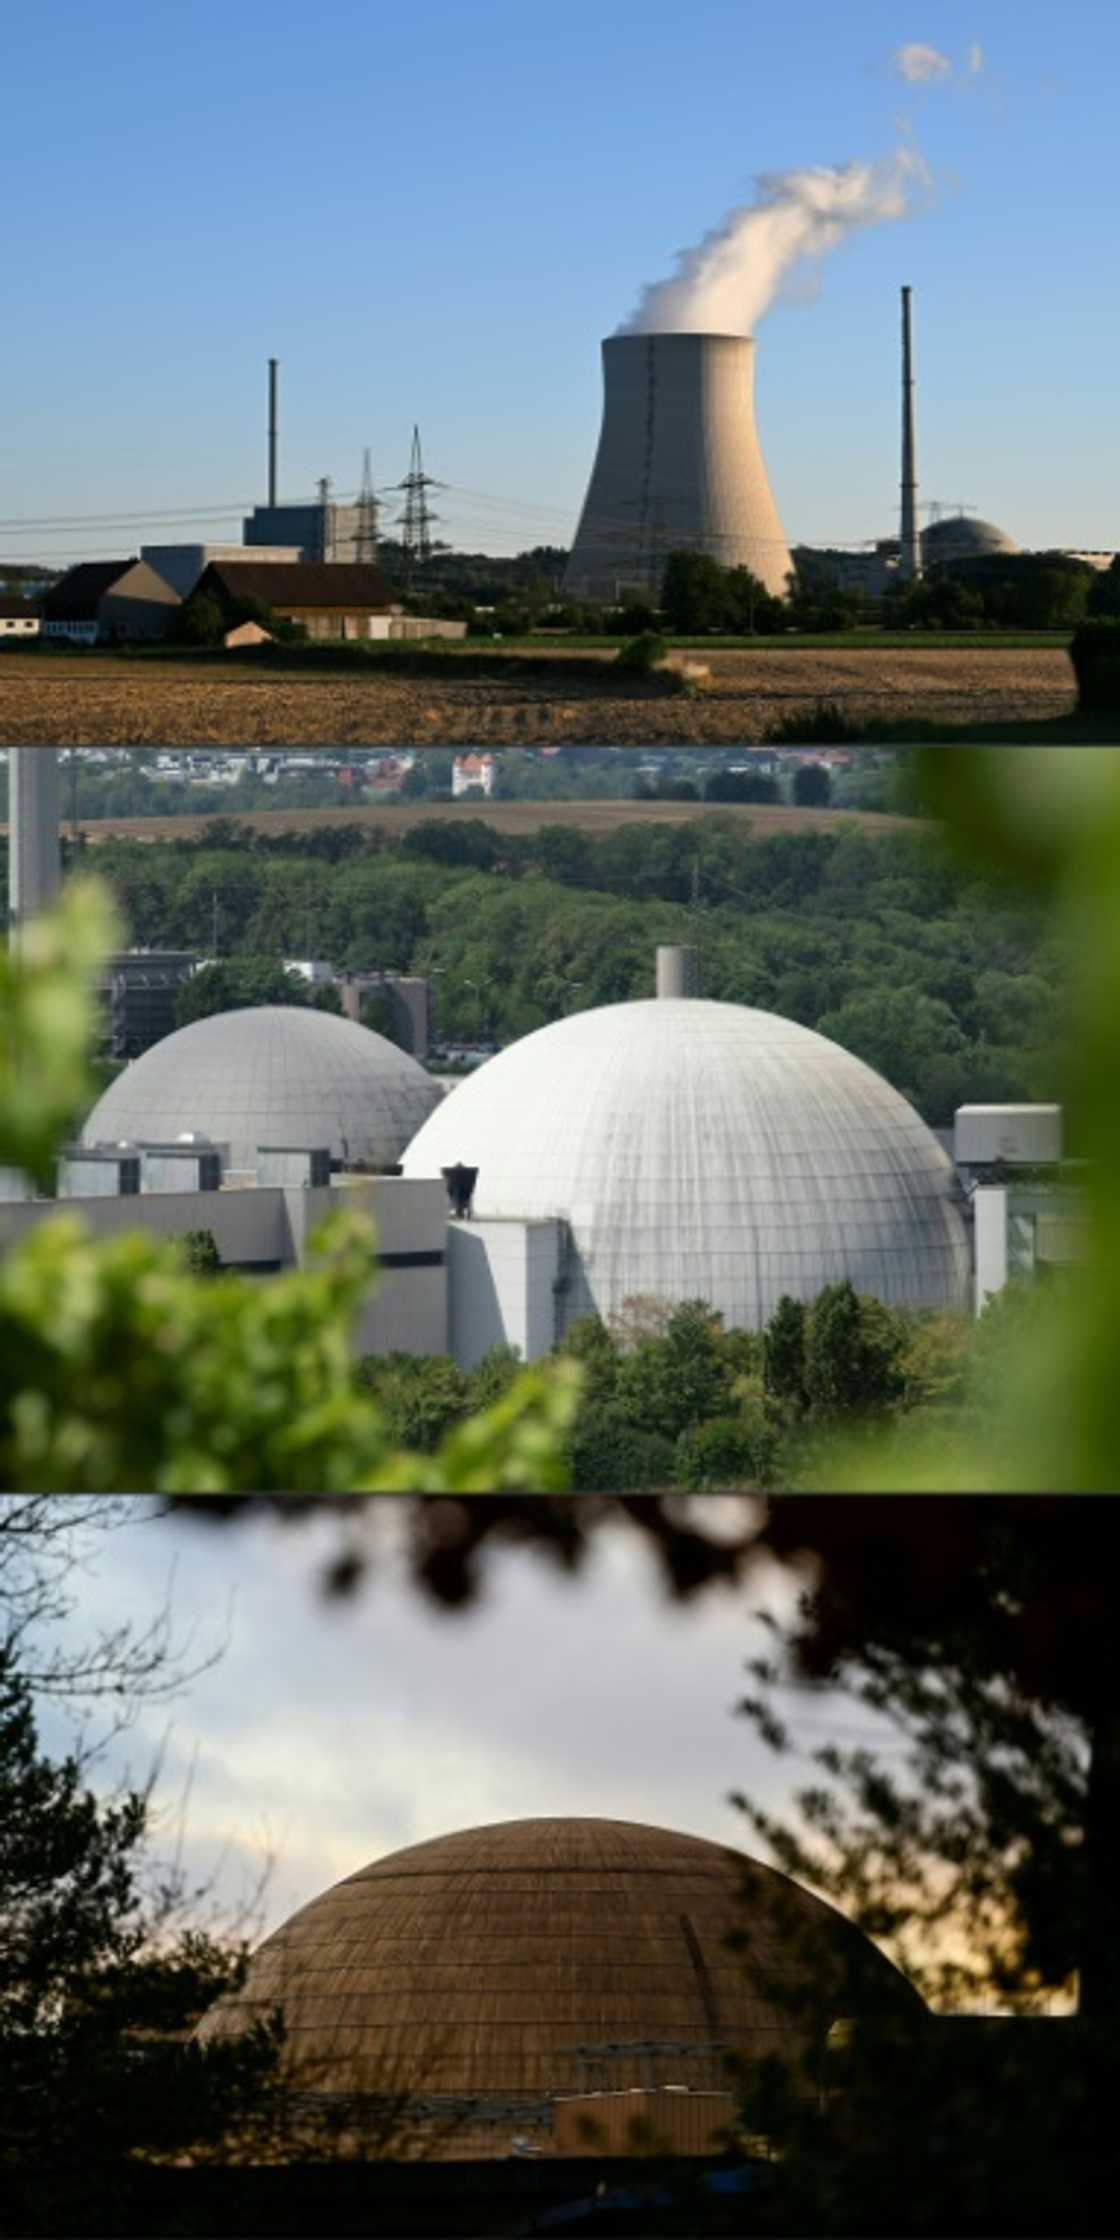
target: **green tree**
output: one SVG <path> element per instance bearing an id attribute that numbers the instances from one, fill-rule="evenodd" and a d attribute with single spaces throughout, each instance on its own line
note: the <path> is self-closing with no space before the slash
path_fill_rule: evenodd
<path id="1" fill-rule="evenodd" d="M 204 2049 L 183 2042 L 185 2034 L 214 1998 L 243 1980 L 247 1951 L 175 1924 L 175 1877 L 154 1902 L 145 1897 L 148 1797 L 132 1790 L 103 1805 L 85 1787 L 81 1762 L 74 1752 L 58 1762 L 45 1756 L 38 1739 L 29 1689 L 9 1651 L 0 1651 L 0 2062 L 6 2086 L 0 2100 L 0 2183 L 21 2230 L 66 2229 L 64 2202 L 77 2218 L 101 2185 L 121 2184 L 131 2156 L 225 2155 L 238 2132 L 269 2130 L 280 2035 L 274 2023 L 258 2027 L 239 2044 Z"/>
<path id="2" fill-rule="evenodd" d="M 470 1417 L 472 1406 L 472 1387 L 466 1375 L 450 1358 L 392 1354 L 367 1358 L 361 1365 L 362 1381 L 374 1395 L 384 1411 L 389 1433 L 396 1442 L 424 1453 L 434 1453 L 450 1431 Z M 495 1397 L 501 1397 L 509 1389 L 508 1382 Z"/>
<path id="3" fill-rule="evenodd" d="M 795 1414 L 801 1414 L 806 1402 L 806 1314 L 803 1304 L 786 1295 L 779 1300 L 764 1333 L 764 1380 L 766 1390 Z"/>
<path id="4" fill-rule="evenodd" d="M 301 976 L 269 958 L 242 957 L 203 967 L 184 983 L 176 996 L 175 1014 L 178 1027 L 228 1011 L 257 1006 L 281 1005 L 308 1006 L 308 984 Z"/>
<path id="5" fill-rule="evenodd" d="M 815 1299 L 805 1322 L 805 1389 L 808 1406 L 817 1416 L 871 1415 L 889 1408 L 902 1397 L 903 1381 L 900 1363 L 907 1339 L 903 1323 L 878 1301 L 858 1297 L 847 1280 L 825 1288 Z"/>
<path id="6" fill-rule="evenodd" d="M 793 780 L 793 801 L 799 807 L 825 807 L 830 804 L 832 796 L 832 785 L 831 774 L 827 766 L 819 763 L 802 763 L 795 770 Z"/>
<path id="7" fill-rule="evenodd" d="M 206 1228 L 199 1228 L 185 1233 L 180 1241 L 185 1265 L 192 1276 L 219 1274 L 223 1265 L 218 1247 L 212 1231 Z"/>
<path id="8" fill-rule="evenodd" d="M 680 634 L 694 634 L 723 631 L 730 626 L 730 609 L 726 573 L 708 554 L 681 549 L 670 554 L 666 562 L 661 591 L 661 610 L 670 629 Z"/>
<path id="9" fill-rule="evenodd" d="M 730 1372 L 724 1351 L 721 1318 L 703 1302 L 689 1301 L 671 1311 L 662 1337 L 643 1340 L 620 1360 L 617 1375 L 618 1401 L 631 1423 L 673 1441 L 696 1424 L 723 1413 L 730 1395 Z"/>

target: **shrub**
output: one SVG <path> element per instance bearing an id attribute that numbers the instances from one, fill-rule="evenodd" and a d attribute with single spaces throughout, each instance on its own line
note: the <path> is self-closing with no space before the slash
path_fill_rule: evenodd
<path id="1" fill-rule="evenodd" d="M 1101 617 L 1079 625 L 1073 636 L 1070 647 L 1070 656 L 1077 680 L 1080 709 L 1120 713 L 1120 617 Z"/>
<path id="2" fill-rule="evenodd" d="M 668 651 L 667 642 L 657 631 L 646 629 L 626 641 L 615 656 L 613 666 L 628 675 L 650 676 L 665 659 Z"/>

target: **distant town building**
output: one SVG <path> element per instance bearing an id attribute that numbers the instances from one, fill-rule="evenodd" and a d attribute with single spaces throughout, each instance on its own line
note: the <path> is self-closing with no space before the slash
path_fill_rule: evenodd
<path id="1" fill-rule="evenodd" d="M 170 620 L 181 604 L 179 594 L 146 561 L 137 558 L 78 564 L 46 593 L 41 603 L 43 636 L 87 644 L 160 640 L 166 635 Z"/>
<path id="2" fill-rule="evenodd" d="M 496 772 L 495 757 L 491 754 L 468 753 L 454 757 L 452 774 L 452 796 L 457 799 L 473 792 L 480 792 L 488 798 L 493 794 Z"/>

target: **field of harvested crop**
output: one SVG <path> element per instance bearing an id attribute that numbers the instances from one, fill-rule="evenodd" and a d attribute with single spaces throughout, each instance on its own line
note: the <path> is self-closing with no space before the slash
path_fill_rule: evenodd
<path id="1" fill-rule="evenodd" d="M 716 805 L 682 802 L 549 801 L 407 803 L 337 809 L 301 810 L 249 810 L 235 819 L 267 836 L 310 831 L 333 825 L 381 828 L 397 836 L 419 824 L 436 820 L 454 822 L 480 818 L 498 832 L 520 836 L 548 826 L 573 827 L 594 836 L 637 822 L 674 826 L 716 813 L 745 821 L 758 839 L 780 831 L 834 827 L 839 820 L 852 819 L 870 834 L 910 828 L 915 820 L 889 813 L 767 805 Z M 102 819 L 83 823 L 83 833 L 94 843 L 119 836 L 153 842 L 194 838 L 204 831 L 208 820 L 205 814 Z M 230 813 L 225 803 L 218 814 Z"/>
<path id="2" fill-rule="evenodd" d="M 705 690 L 686 698 L 563 676 L 563 659 L 554 661 L 546 681 L 454 673 L 429 677 L 251 668 L 247 663 L 176 661 L 147 664 L 100 653 L 70 658 L 24 652 L 0 656 L 0 744 L 359 745 L 584 743 L 601 744 L 714 744 L 759 741 L 775 723 L 833 701 L 854 719 L 945 724 L 1034 723 L 1071 715 L 1076 699 L 1072 669 L 1063 647 L 917 647 L 788 648 L 772 645 L 755 649 L 714 648 L 704 656 L 711 675 Z"/>

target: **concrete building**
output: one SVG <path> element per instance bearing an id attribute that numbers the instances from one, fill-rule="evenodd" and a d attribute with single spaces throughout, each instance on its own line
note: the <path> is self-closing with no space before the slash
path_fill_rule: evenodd
<path id="1" fill-rule="evenodd" d="M 959 1108 L 954 1120 L 954 1155 L 973 1229 L 973 1301 L 976 1315 L 1013 1280 L 1038 1280 L 1048 1271 L 1082 1264 L 1088 1251 L 1088 1213 L 1080 1168 L 1063 1157 L 1063 1108 L 1055 1105 L 978 1105 Z"/>
<path id="2" fill-rule="evenodd" d="M 761 1329 L 784 1294 L 809 1302 L 827 1285 L 844 1279 L 890 1306 L 961 1307 L 970 1285 L 968 1238 L 949 1159 L 911 1105 L 866 1065 L 816 1033 L 771 1013 L 669 994 L 576 1014 L 525 1037 L 462 1083 L 424 1125 L 404 1156 L 405 1174 L 429 1178 L 459 1164 L 478 1171 L 473 1218 L 452 1243 L 452 1264 L 471 1301 L 453 1299 L 453 1329 L 464 1346 L 471 1328 L 515 1338 L 532 1358 L 589 1313 L 609 1318 L 629 1299 L 708 1300 L 733 1328 Z M 679 983 L 663 966 L 663 986 Z"/>
<path id="3" fill-rule="evenodd" d="M 353 563 L 362 561 L 366 547 L 363 509 L 357 505 L 344 505 L 329 500 L 310 503 L 257 505 L 243 521 L 243 546 L 286 546 L 295 548 L 304 561 Z"/>
<path id="4" fill-rule="evenodd" d="M 59 749 L 54 747 L 26 747 L 9 749 L 10 838 L 9 911 L 12 934 L 55 901 L 61 883 L 60 796 Z"/>
<path id="5" fill-rule="evenodd" d="M 717 1844 L 690 1835 L 616 1820 L 543 1817 L 444 1835 L 372 1862 L 305 1906 L 261 1945 L 241 1989 L 214 2005 L 195 2033 L 205 2043 L 236 2038 L 279 2008 L 285 2021 L 285 2084 L 306 2117 L 347 2109 L 356 2124 L 392 2098 L 408 2142 L 393 2151 L 485 2159 L 528 2149 L 547 2155 L 571 2151 L 571 2123 L 557 2117 L 557 2102 L 594 2091 L 728 2091 L 730 2059 L 800 2061 L 837 2020 L 867 2014 L 899 2034 L 922 2029 L 929 2013 L 916 1991 L 861 1932 L 787 1876 Z M 674 2125 L 677 2151 L 704 2152 L 711 2125 Z"/>
<path id="6" fill-rule="evenodd" d="M 746 566 L 775 595 L 785 595 L 793 563 L 769 484 L 755 426 L 753 402 L 754 341 L 739 336 L 680 333 L 616 334 L 603 342 L 604 410 L 598 449 L 565 580 L 569 592 L 611 600 L 628 592 L 659 593 L 668 554 L 680 548 L 705 553 L 726 567 Z"/>
<path id="7" fill-rule="evenodd" d="M 419 1355 L 446 1354 L 448 1344 L 446 1194 L 442 1183 L 419 1185 L 388 1177 L 340 1176 L 325 1184 L 321 1179 L 326 1153 L 286 1146 L 262 1147 L 241 1187 L 212 1187 L 220 1146 L 172 1142 L 93 1152 L 81 1145 L 61 1163 L 60 1192 L 96 1239 L 105 1239 L 140 1229 L 165 1240 L 209 1230 L 225 1269 L 264 1279 L 307 1264 L 309 1239 L 339 1210 L 356 1210 L 372 1221 L 378 1241 L 378 1278 L 362 1306 L 350 1337 L 356 1357 L 399 1351 Z M 25 1188 L 0 1201 L 0 1253 L 58 1211 L 55 1202 L 30 1199 Z"/>
<path id="8" fill-rule="evenodd" d="M 181 603 L 179 594 L 143 559 L 77 564 L 41 600 L 43 636 L 88 644 L 158 640 L 166 636 L 171 619 Z"/>

